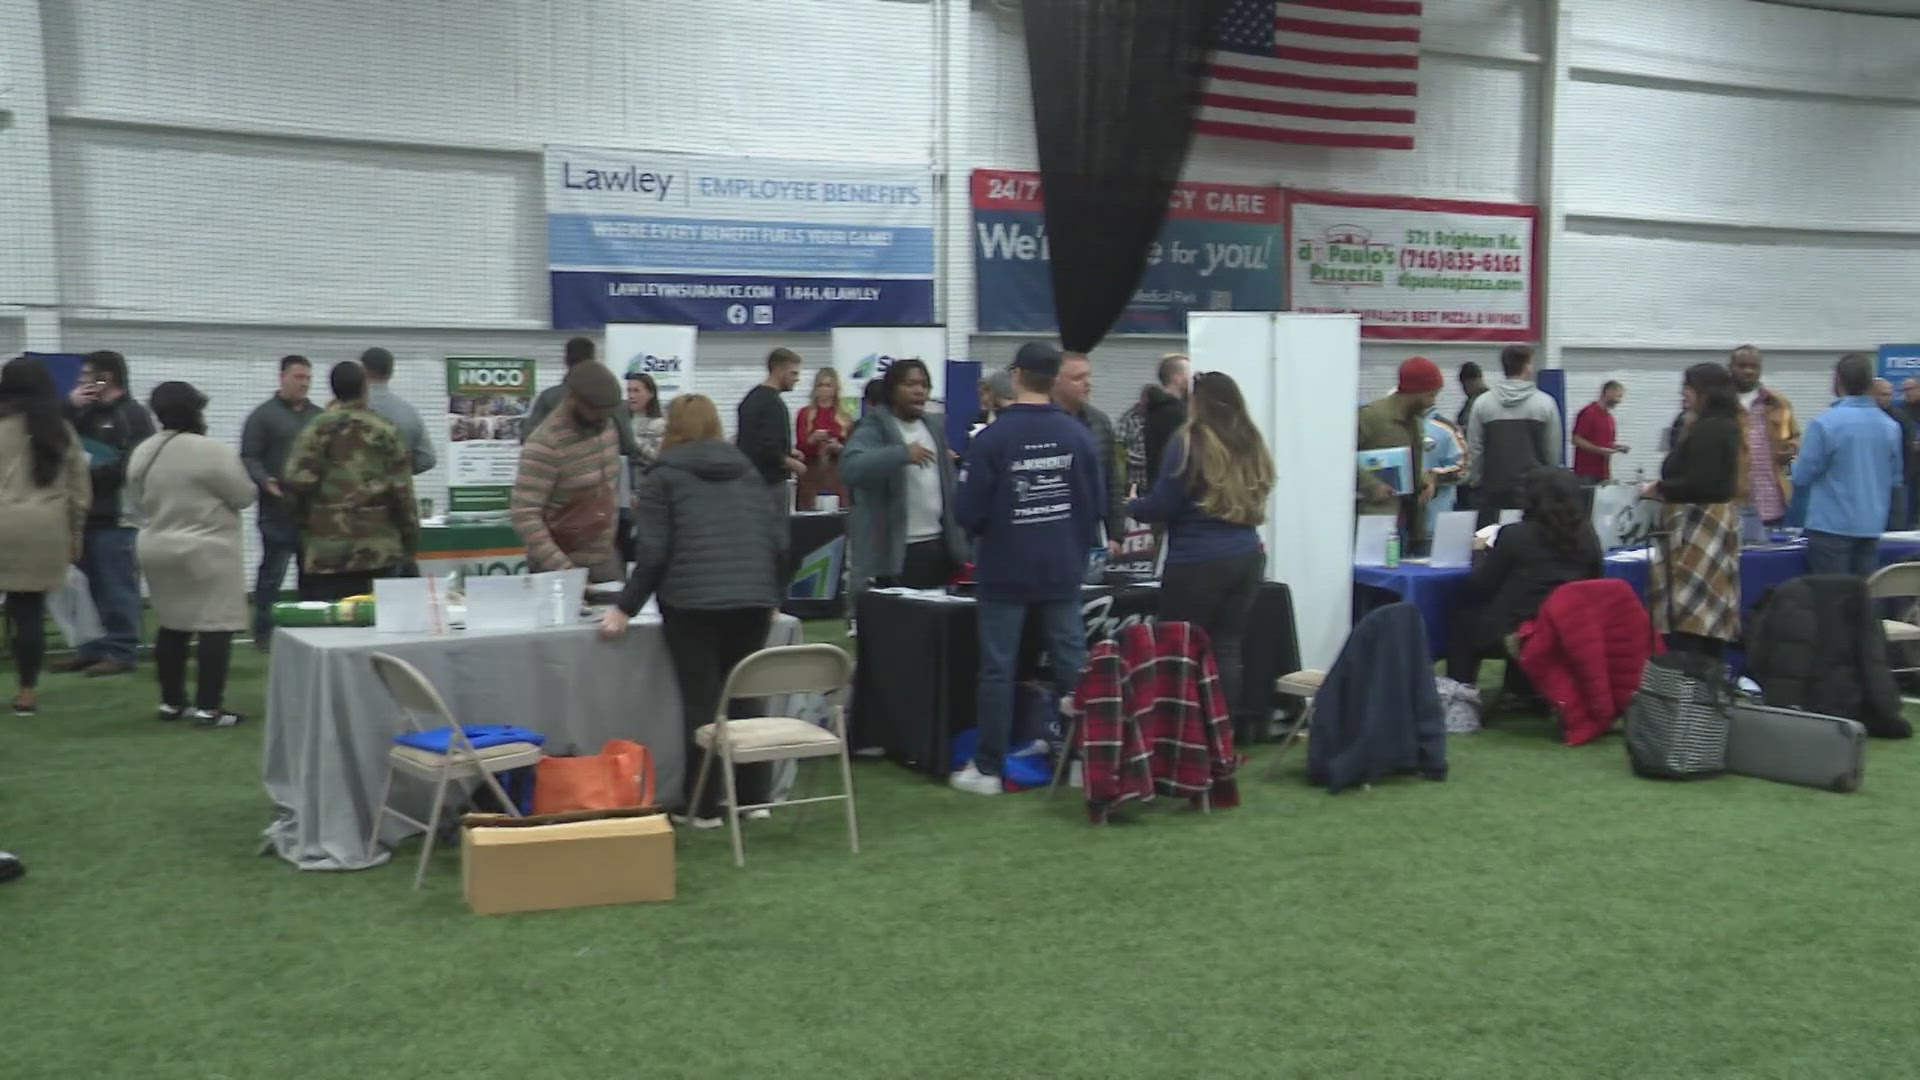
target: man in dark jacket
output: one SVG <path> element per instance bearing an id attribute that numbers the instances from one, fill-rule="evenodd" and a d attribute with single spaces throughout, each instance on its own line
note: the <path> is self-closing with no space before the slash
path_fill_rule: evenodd
<path id="1" fill-rule="evenodd" d="M 801 358 L 790 349 L 776 348 L 767 357 L 765 379 L 748 393 L 738 406 L 735 443 L 753 465 L 769 488 L 771 502 L 779 508 L 783 519 L 790 510 L 787 481 L 804 473 L 807 466 L 796 450 L 790 415 L 781 395 L 793 390 L 800 377 Z"/>
<path id="2" fill-rule="evenodd" d="M 1468 428 L 1470 481 L 1478 492 L 1479 528 L 1495 523 L 1503 509 L 1518 508 L 1519 479 L 1535 467 L 1560 465 L 1563 440 L 1560 412 L 1553 399 L 1533 385 L 1533 350 L 1525 346 L 1508 346 L 1500 352 L 1504 379 L 1489 392 L 1478 398 L 1470 411 Z"/>
<path id="3" fill-rule="evenodd" d="M 135 548 L 136 530 L 126 516 L 122 495 L 128 459 L 135 446 L 156 430 L 151 414 L 128 394 L 126 358 L 114 351 L 98 351 L 85 356 L 77 384 L 69 396 L 67 413 L 89 457 L 93 501 L 86 520 L 80 565 L 101 620 L 103 636 L 80 644 L 74 657 L 49 667 L 57 671 L 83 671 L 91 677 L 132 672 L 140 639 L 141 595 Z"/>
<path id="4" fill-rule="evenodd" d="M 301 431 L 323 410 L 310 399 L 311 365 L 305 356 L 291 355 L 281 358 L 278 391 L 252 411 L 242 429 L 240 459 L 260 492 L 258 522 L 263 554 L 255 579 L 253 629 L 255 648 L 266 649 L 273 629 L 272 606 L 277 601 L 289 563 L 295 567 L 297 582 L 304 574 L 298 531 L 292 519 L 282 483 L 288 456 Z"/>
<path id="5" fill-rule="evenodd" d="M 1116 466 L 1118 443 L 1111 420 L 1100 410 L 1091 404 L 1091 361 L 1082 354 L 1064 353 L 1051 390 L 1051 399 L 1067 416 L 1080 422 L 1090 435 L 1097 458 L 1097 465 L 1105 494 L 1097 512 L 1104 529 L 1108 558 L 1119 558 L 1125 533 L 1124 492 Z"/>
<path id="6" fill-rule="evenodd" d="M 1142 401 L 1144 448 L 1144 462 L 1149 483 L 1159 476 L 1165 449 L 1174 434 L 1187 419 L 1187 401 L 1191 385 L 1191 364 L 1188 356 L 1175 353 L 1163 357 L 1157 371 L 1157 385 L 1146 389 Z"/>
<path id="7" fill-rule="evenodd" d="M 1000 773 L 1012 733 L 1014 707 L 1013 682 L 1023 628 L 1031 611 L 1039 616 L 1057 694 L 1071 693 L 1086 658 L 1086 640 L 1079 599 L 1089 555 L 1098 544 L 1100 511 L 1108 498 L 1101 460 L 1085 427 L 1064 414 L 1052 400 L 1062 355 L 1051 346 L 1031 342 L 1021 348 L 1014 363 L 1017 399 L 970 444 L 958 491 L 957 521 L 978 542 L 976 572 L 980 664 L 977 703 L 979 740 L 975 757 L 949 781 L 957 789 L 978 794 L 998 794 L 1003 790 Z"/>

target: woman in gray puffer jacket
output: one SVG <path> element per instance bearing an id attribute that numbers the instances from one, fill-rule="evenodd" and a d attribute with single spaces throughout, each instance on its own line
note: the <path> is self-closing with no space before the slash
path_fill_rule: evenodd
<path id="1" fill-rule="evenodd" d="M 696 729 L 714 721 L 725 679 L 742 659 L 765 646 L 770 622 L 784 593 L 787 576 L 788 524 L 768 499 L 766 482 L 740 450 L 725 440 L 717 410 L 709 397 L 692 393 L 676 398 L 669 408 L 660 456 L 637 490 L 633 532 L 635 567 L 617 606 L 604 615 L 602 637 L 618 637 L 651 597 L 658 596 L 666 644 L 681 693 L 686 736 L 683 782 L 688 814 L 697 828 L 720 828 L 724 780 L 711 776 L 699 807 L 689 804 L 701 766 L 693 739 Z M 739 767 L 736 786 L 742 806 L 767 802 L 770 771 L 764 764 Z"/>

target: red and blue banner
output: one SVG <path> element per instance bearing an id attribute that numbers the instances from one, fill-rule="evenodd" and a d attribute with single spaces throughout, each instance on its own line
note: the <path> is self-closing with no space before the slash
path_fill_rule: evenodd
<path id="1" fill-rule="evenodd" d="M 1114 333 L 1184 335 L 1188 311 L 1280 311 L 1283 259 L 1281 198 L 1277 187 L 1182 182 L 1171 196 L 1168 216 L 1151 251 L 1140 286 L 1113 328 Z M 971 178 L 978 329 L 983 332 L 1008 331 L 1052 332 L 1057 329 L 1040 176 L 1032 171 L 976 170 Z"/>

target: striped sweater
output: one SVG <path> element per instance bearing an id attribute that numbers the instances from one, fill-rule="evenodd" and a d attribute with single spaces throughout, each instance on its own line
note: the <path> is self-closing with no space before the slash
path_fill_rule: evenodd
<path id="1" fill-rule="evenodd" d="M 620 580 L 624 571 L 614 547 L 617 481 L 620 464 L 618 435 L 613 423 L 603 423 L 597 432 L 580 429 L 570 408 L 563 407 L 550 414 L 523 445 L 510 505 L 512 523 L 528 548 L 529 570 L 539 572 L 584 566 L 593 582 Z M 566 515 L 574 525 L 581 506 L 600 499 L 608 511 L 604 519 L 571 545 L 572 550 L 563 550 L 553 534 L 552 524 Z"/>

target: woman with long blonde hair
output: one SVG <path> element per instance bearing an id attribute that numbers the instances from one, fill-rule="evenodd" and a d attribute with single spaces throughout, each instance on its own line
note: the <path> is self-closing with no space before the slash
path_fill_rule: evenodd
<path id="1" fill-rule="evenodd" d="M 1266 554 L 1256 528 L 1264 523 L 1275 474 L 1270 451 L 1248 413 L 1238 385 L 1225 373 L 1205 373 L 1193 379 L 1188 420 L 1168 443 L 1158 476 L 1147 493 L 1129 503 L 1127 513 L 1138 521 L 1164 523 L 1166 552 L 1159 613 L 1162 620 L 1194 622 L 1208 632 L 1229 709 L 1242 709 L 1242 644 L 1257 592 L 1264 578 Z"/>
<path id="2" fill-rule="evenodd" d="M 797 510 L 813 509 L 815 496 L 822 493 L 840 496 L 844 508 L 847 494 L 839 474 L 840 458 L 853 421 L 841 402 L 840 378 L 832 367 L 817 370 L 807 405 L 800 408 L 796 421 L 796 450 L 806 465 L 806 470 L 798 479 L 796 494 Z"/>
<path id="3" fill-rule="evenodd" d="M 744 453 L 724 438 L 717 408 L 705 394 L 683 394 L 668 407 L 661 453 L 636 492 L 633 572 L 617 605 L 603 616 L 601 636 L 617 639 L 650 598 L 658 598 L 665 642 L 681 694 L 686 735 L 683 784 L 687 816 L 694 828 L 720 828 L 725 792 L 738 793 L 736 809 L 752 817 L 767 817 L 768 773 L 765 765 L 738 766 L 734 782 L 710 775 L 695 806 L 697 777 L 713 768 L 703 761 L 693 737 L 699 727 L 713 721 L 725 681 L 735 664 L 766 645 L 769 624 L 784 592 L 788 523 L 766 497 L 766 484 Z"/>

